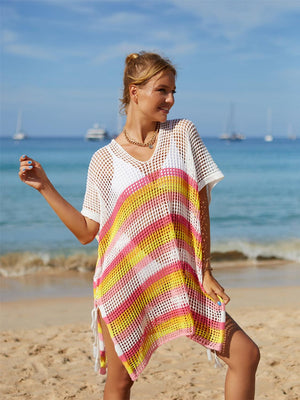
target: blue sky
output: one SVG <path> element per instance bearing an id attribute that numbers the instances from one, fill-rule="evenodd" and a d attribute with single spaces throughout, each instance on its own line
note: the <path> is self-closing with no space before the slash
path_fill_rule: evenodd
<path id="1" fill-rule="evenodd" d="M 118 125 L 119 98 L 121 93 L 124 58 L 130 52 L 144 50 L 158 51 L 171 59 L 178 68 L 176 101 L 169 118 L 187 118 L 195 122 L 202 136 L 219 136 L 225 129 L 231 103 L 233 103 L 235 128 L 248 136 L 264 136 L 267 129 L 267 110 L 272 109 L 272 129 L 274 136 L 286 136 L 289 125 L 299 137 L 300 126 L 300 0 L 179 0 L 120 1 L 56 0 L 0 0 L 1 16 L 1 116 L 0 136 L 10 136 L 15 132 L 18 110 L 23 109 L 23 128 L 31 136 L 81 136 L 97 121 L 112 133 L 116 133 Z"/>

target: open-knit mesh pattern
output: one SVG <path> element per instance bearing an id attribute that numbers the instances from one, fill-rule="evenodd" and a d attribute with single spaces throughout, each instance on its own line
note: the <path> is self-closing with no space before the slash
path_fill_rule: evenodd
<path id="1" fill-rule="evenodd" d="M 95 153 L 89 166 L 86 194 L 82 214 L 100 223 L 98 257 L 94 278 L 95 309 L 99 309 L 102 317 L 107 325 L 118 355 L 134 381 L 147 364 L 154 350 L 162 344 L 176 337 L 185 335 L 211 349 L 220 350 L 224 336 L 225 322 L 224 305 L 216 305 L 203 290 L 202 283 L 202 246 L 199 190 L 206 186 L 209 198 L 211 189 L 223 176 L 211 157 L 192 123 L 186 120 L 172 120 L 160 125 L 156 148 L 149 161 L 139 161 L 126 152 L 115 140 Z M 97 342 L 99 354 L 100 372 L 105 372 L 106 361 L 100 324 L 98 325 L 99 335 Z"/>

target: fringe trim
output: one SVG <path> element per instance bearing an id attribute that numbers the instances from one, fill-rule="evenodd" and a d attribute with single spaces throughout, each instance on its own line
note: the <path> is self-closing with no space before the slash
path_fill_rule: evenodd
<path id="1" fill-rule="evenodd" d="M 217 355 L 216 351 L 210 350 L 212 349 L 207 349 L 207 356 L 209 361 L 212 361 L 213 357 L 212 356 L 212 352 L 214 355 L 214 367 L 217 368 L 222 368 L 223 366 L 220 361 L 220 360 Z"/>
<path id="2" fill-rule="evenodd" d="M 106 356 L 105 351 L 102 334 L 101 328 L 100 324 L 98 320 L 98 309 L 95 305 L 91 313 L 92 320 L 91 327 L 93 334 L 94 338 L 93 349 L 93 355 L 95 359 L 95 367 L 94 365 L 95 372 L 100 372 L 101 376 L 106 374 Z"/>
<path id="3" fill-rule="evenodd" d="M 94 365 L 95 372 L 98 372 L 100 368 L 100 352 L 99 343 L 98 328 L 98 324 L 97 309 L 95 306 L 91 313 L 92 320 L 91 327 L 93 334 L 94 338 L 93 349 L 93 355 L 95 359 L 95 367 Z"/>

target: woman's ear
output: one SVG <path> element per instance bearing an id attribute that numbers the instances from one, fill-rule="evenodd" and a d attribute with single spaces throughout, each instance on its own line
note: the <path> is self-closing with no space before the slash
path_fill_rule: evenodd
<path id="1" fill-rule="evenodd" d="M 130 98 L 133 102 L 137 104 L 138 100 L 138 89 L 136 85 L 133 84 L 129 86 L 129 90 Z"/>

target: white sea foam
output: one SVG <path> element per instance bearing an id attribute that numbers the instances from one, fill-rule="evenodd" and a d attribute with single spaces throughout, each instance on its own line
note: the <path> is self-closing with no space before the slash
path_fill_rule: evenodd
<path id="1" fill-rule="evenodd" d="M 257 242 L 241 240 L 238 239 L 234 240 L 230 240 L 226 242 L 217 242 L 213 245 L 212 252 L 220 252 L 224 253 L 233 252 L 239 252 L 246 256 L 249 259 L 254 259 L 252 260 L 263 258 L 270 259 L 275 258 L 292 261 L 300 262 L 300 239 L 294 237 L 294 239 L 272 242 L 271 243 L 265 242 Z"/>

